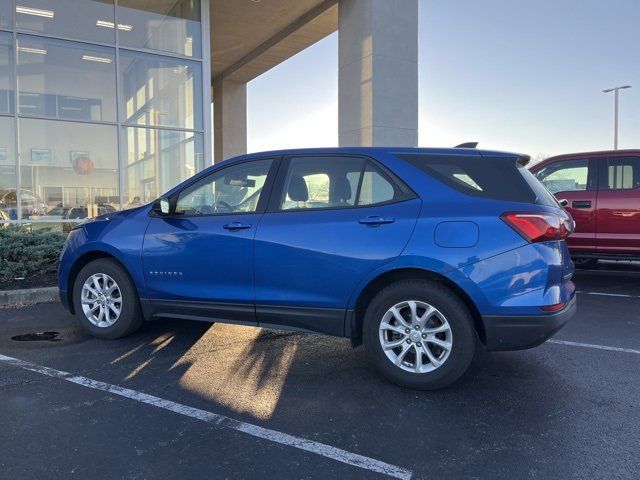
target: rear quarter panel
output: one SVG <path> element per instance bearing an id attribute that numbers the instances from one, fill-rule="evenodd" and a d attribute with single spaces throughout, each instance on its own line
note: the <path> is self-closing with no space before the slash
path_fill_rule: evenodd
<path id="1" fill-rule="evenodd" d="M 499 218 L 502 213 L 512 211 L 546 211 L 557 212 L 556 208 L 533 204 L 499 201 L 469 196 L 455 190 L 428 176 L 418 169 L 390 155 L 384 163 L 401 176 L 422 199 L 423 206 L 413 234 L 402 255 L 394 261 L 374 271 L 360 282 L 350 300 L 350 308 L 354 307 L 358 294 L 371 281 L 387 271 L 403 268 L 417 268 L 431 271 L 445 276 L 464 290 L 482 314 L 517 314 L 540 313 L 539 306 L 558 303 L 573 293 L 573 284 L 562 279 L 572 268 L 565 242 L 552 242 L 531 244 Z M 461 239 L 444 245 L 439 239 L 442 226 L 451 222 L 461 226 Z M 477 225 L 477 242 L 470 241 L 469 224 Z M 452 229 L 447 225 L 447 234 L 455 239 Z"/>

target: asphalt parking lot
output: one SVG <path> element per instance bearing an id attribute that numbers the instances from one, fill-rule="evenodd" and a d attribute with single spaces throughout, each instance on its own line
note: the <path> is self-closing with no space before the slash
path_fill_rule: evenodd
<path id="1" fill-rule="evenodd" d="M 606 263 L 593 270 L 579 271 L 574 278 L 579 292 L 579 314 L 550 342 L 529 351 L 478 354 L 469 372 L 450 388 L 436 392 L 415 392 L 388 384 L 367 364 L 363 348 L 353 350 L 347 340 L 306 334 L 178 321 L 152 322 L 134 336 L 114 342 L 87 338 L 75 327 L 74 320 L 57 303 L 0 311 L 0 477 L 5 478 L 293 478 L 640 478 L 640 265 Z M 60 332 L 59 342 L 15 342 L 10 336 L 44 329 Z"/>

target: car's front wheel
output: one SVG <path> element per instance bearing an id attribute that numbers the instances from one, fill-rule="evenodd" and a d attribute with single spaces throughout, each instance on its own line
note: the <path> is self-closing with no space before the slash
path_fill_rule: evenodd
<path id="1" fill-rule="evenodd" d="M 100 338 L 116 339 L 131 334 L 142 325 L 143 319 L 136 289 L 128 274 L 121 265 L 111 259 L 99 259 L 89 263 L 82 268 L 75 280 L 73 292 L 74 309 L 81 324 L 91 335 Z"/>
<path id="2" fill-rule="evenodd" d="M 377 294 L 368 307 L 364 318 L 363 333 L 365 347 L 372 361 L 385 377 L 402 386 L 421 389 L 436 389 L 444 387 L 455 381 L 467 370 L 474 356 L 476 345 L 476 335 L 472 317 L 466 305 L 446 286 L 432 280 L 408 280 L 395 283 L 385 288 Z"/>

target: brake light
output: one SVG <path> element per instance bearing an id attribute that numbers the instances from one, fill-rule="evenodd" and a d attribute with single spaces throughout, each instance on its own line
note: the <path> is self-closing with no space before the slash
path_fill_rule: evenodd
<path id="1" fill-rule="evenodd" d="M 500 218 L 527 240 L 532 243 L 563 239 L 569 236 L 573 230 L 573 225 L 569 218 L 558 214 L 543 212 L 507 212 L 502 214 Z"/>

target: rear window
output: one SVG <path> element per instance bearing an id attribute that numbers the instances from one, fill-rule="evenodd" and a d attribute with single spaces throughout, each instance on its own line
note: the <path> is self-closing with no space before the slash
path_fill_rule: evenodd
<path id="1" fill-rule="evenodd" d="M 423 171 L 432 177 L 462 193 L 473 196 L 496 200 L 529 203 L 536 203 L 556 206 L 557 202 L 541 183 L 524 167 L 517 162 L 515 157 L 486 157 L 459 155 L 400 154 L 398 157 Z"/>

